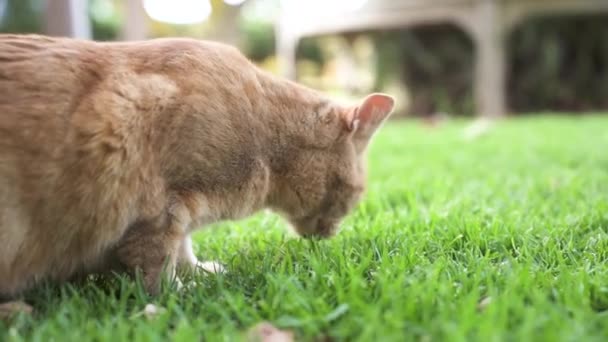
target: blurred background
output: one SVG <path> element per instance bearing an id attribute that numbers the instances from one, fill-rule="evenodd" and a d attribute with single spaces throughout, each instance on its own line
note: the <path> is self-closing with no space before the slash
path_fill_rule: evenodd
<path id="1" fill-rule="evenodd" d="M 398 115 L 431 118 L 451 116 L 496 116 L 551 112 L 573 114 L 608 111 L 608 0 L 123 0 L 0 0 L 0 33 L 40 33 L 106 41 L 178 36 L 215 40 L 237 45 L 248 57 L 261 67 L 340 97 L 357 98 L 373 91 L 387 92 L 398 97 Z"/>

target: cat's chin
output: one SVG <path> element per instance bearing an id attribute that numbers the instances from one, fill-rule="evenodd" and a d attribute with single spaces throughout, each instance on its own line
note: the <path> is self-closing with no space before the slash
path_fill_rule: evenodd
<path id="1" fill-rule="evenodd" d="M 292 229 L 302 238 L 316 240 L 324 239 L 328 239 L 333 237 L 338 234 L 339 229 L 338 225 L 330 224 L 321 224 L 319 223 L 312 227 L 305 227 L 294 225 L 292 225 Z"/>
<path id="2" fill-rule="evenodd" d="M 330 233 L 319 233 L 315 232 L 311 233 L 307 233 L 299 234 L 301 238 L 312 240 L 322 240 L 329 239 L 335 236 L 338 232 L 334 231 Z"/>

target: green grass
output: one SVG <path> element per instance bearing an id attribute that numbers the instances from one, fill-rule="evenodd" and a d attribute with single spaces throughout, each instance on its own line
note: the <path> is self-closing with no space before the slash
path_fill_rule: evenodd
<path id="1" fill-rule="evenodd" d="M 508 120 L 475 141 L 462 140 L 463 121 L 432 129 L 410 121 L 387 124 L 370 151 L 370 187 L 364 202 L 344 223 L 342 232 L 334 239 L 315 243 L 294 238 L 277 217 L 264 213 L 245 221 L 224 224 L 197 234 L 199 257 L 224 261 L 229 271 L 226 275 L 197 277 L 198 284 L 187 291 L 165 290 L 159 298 L 148 298 L 127 278 L 113 278 L 102 283 L 39 289 L 27 296 L 39 311 L 34 317 L 19 316 L 10 326 L 0 324 L 0 340 L 72 341 L 235 340 L 248 327 L 264 319 L 294 331 L 301 340 L 311 341 L 324 336 L 337 340 L 384 341 L 500 341 L 599 341 L 608 339 L 608 117 L 592 116 L 584 117 L 544 117 Z M 137 314 L 150 302 L 167 309 L 152 320 Z M 482 311 L 477 307 L 484 297 L 492 298 Z"/>

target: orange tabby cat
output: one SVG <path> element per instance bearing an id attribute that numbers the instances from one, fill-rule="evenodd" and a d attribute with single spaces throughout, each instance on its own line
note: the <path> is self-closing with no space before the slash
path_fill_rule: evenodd
<path id="1" fill-rule="evenodd" d="M 0 35 L 0 294 L 11 298 L 41 280 L 65 281 L 76 274 L 109 268 L 110 261 L 129 270 L 141 269 L 146 289 L 153 294 L 158 292 L 163 265 L 197 265 L 189 236 L 192 230 L 220 220 L 243 218 L 267 207 L 283 215 L 302 236 L 330 237 L 336 232 L 339 222 L 358 201 L 365 185 L 365 149 L 373 135 L 393 109 L 393 98 L 373 93 L 356 106 L 343 106 L 312 90 L 261 71 L 234 48 L 217 43 L 185 39 L 163 39 L 126 43 L 105 43 L 30 35 Z"/>

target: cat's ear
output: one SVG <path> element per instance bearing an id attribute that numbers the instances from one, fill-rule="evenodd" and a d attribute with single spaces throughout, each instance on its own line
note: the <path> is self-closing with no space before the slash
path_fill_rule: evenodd
<path id="1" fill-rule="evenodd" d="M 344 117 L 346 129 L 352 133 L 353 138 L 357 143 L 361 150 L 367 145 L 375 133 L 386 119 L 389 117 L 393 110 L 395 101 L 392 96 L 377 93 L 366 96 L 359 105 L 353 108 L 348 109 Z"/>

